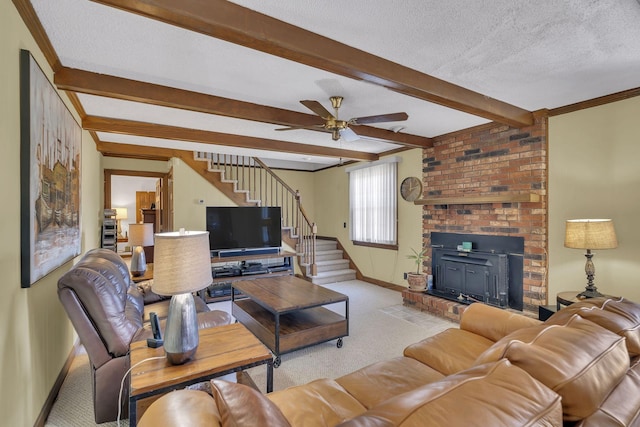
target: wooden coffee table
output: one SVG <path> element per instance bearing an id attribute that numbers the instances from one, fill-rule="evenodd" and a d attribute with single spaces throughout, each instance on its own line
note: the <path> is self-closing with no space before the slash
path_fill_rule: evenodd
<path id="1" fill-rule="evenodd" d="M 165 358 L 146 361 L 133 368 L 131 372 L 129 400 L 129 412 L 130 426 L 135 426 L 137 422 L 137 404 L 139 400 L 231 373 L 240 371 L 263 364 L 267 364 L 267 378 L 266 391 L 271 392 L 273 388 L 273 359 L 271 353 L 249 330 L 239 323 L 199 330 L 199 345 L 193 359 L 182 365 L 171 365 Z M 164 347 L 154 348 L 148 347 L 145 340 L 131 343 L 130 352 L 130 367 L 146 359 L 165 355 Z"/>
<path id="2" fill-rule="evenodd" d="M 232 291 L 232 315 L 258 337 L 275 355 L 274 367 L 278 367 L 281 362 L 280 355 L 292 351 L 338 338 L 337 347 L 342 348 L 342 337 L 348 336 L 348 296 L 314 284 L 293 276 L 283 276 L 281 277 L 267 278 L 234 282 L 232 286 L 248 298 L 239 298 Z M 341 302 L 345 303 L 345 317 L 322 306 Z"/>

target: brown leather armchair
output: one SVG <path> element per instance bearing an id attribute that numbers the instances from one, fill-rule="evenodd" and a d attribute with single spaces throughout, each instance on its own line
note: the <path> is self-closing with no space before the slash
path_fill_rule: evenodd
<path id="1" fill-rule="evenodd" d="M 156 311 L 159 317 L 166 313 L 169 300 L 153 298 L 155 302 L 145 305 L 143 297 L 137 287 L 132 283 L 127 265 L 121 257 L 112 251 L 104 249 L 94 249 L 87 252 L 77 264 L 58 280 L 58 295 L 89 357 L 92 373 L 92 382 L 95 422 L 100 423 L 116 420 L 118 412 L 118 400 L 121 380 L 129 368 L 129 360 L 128 353 L 131 342 L 151 337 L 152 333 L 149 324 L 145 322 L 149 312 Z M 211 327 L 230 323 L 232 317 L 224 311 L 210 311 L 202 299 L 196 298 L 200 328 Z M 128 415 L 128 377 L 124 385 L 122 400 L 122 419 Z"/>

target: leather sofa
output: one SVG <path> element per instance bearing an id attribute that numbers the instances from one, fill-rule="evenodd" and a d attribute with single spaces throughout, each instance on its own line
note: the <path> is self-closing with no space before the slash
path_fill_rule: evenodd
<path id="1" fill-rule="evenodd" d="M 58 296 L 72 323 L 88 355 L 92 373 L 92 389 L 94 405 L 94 417 L 97 424 L 116 420 L 118 413 L 118 403 L 121 381 L 130 366 L 128 354 L 131 341 L 144 340 L 153 336 L 148 320 L 150 312 L 156 312 L 159 318 L 166 317 L 170 300 L 153 293 L 148 283 L 137 286 L 131 281 L 130 273 L 124 260 L 113 251 L 105 249 L 95 249 L 89 251 L 67 272 L 58 280 Z M 200 328 L 211 327 L 230 323 L 231 317 L 227 312 L 217 310 L 211 311 L 201 298 L 195 298 Z M 122 416 L 126 417 L 128 413 L 128 376 L 124 384 L 122 402 Z"/>
<path id="2" fill-rule="evenodd" d="M 640 427 L 640 306 L 627 300 L 597 298 L 576 303 L 557 312 L 545 322 L 479 303 L 466 307 L 458 328 L 452 328 L 407 347 L 402 356 L 368 366 L 336 379 L 321 379 L 264 395 L 248 387 L 219 380 L 211 380 L 211 395 L 202 391 L 182 390 L 165 395 L 150 406 L 140 420 L 139 427 L 154 427 L 184 425 L 195 426 L 452 426 L 548 426 L 601 427 Z"/>

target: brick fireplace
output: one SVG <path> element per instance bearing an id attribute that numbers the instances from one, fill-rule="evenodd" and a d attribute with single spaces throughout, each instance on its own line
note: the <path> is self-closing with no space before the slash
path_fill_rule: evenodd
<path id="1" fill-rule="evenodd" d="M 423 242 L 431 257 L 431 232 L 523 237 L 524 241 L 522 292 L 523 311 L 537 314 L 537 305 L 546 304 L 547 298 L 546 267 L 547 263 L 547 117 L 544 111 L 535 114 L 535 124 L 521 129 L 493 123 L 472 128 L 435 138 L 433 148 L 423 149 L 423 180 L 425 191 L 419 203 L 423 204 Z M 453 312 L 460 312 L 464 309 L 453 302 L 439 302 L 430 296 L 404 291 L 405 304 L 434 312 L 432 308 L 438 306 L 446 311 L 445 317 L 454 318 Z M 431 260 L 424 263 L 424 271 L 431 274 Z"/>

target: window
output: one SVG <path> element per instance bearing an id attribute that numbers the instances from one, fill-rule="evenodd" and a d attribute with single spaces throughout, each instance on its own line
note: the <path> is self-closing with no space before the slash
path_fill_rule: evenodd
<path id="1" fill-rule="evenodd" d="M 397 245 L 397 164 L 401 159 L 397 156 L 369 164 L 355 166 L 347 169 L 349 176 L 349 188 L 351 235 L 351 240 L 357 243 L 380 245 Z"/>

